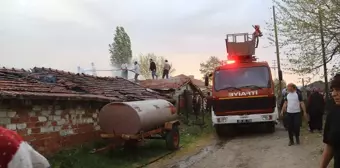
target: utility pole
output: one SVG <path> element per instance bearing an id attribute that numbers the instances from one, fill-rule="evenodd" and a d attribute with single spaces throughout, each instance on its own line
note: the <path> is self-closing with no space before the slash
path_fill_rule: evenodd
<path id="1" fill-rule="evenodd" d="M 329 95 L 328 78 L 327 70 L 326 53 L 325 49 L 324 34 L 323 27 L 322 16 L 322 12 L 323 12 L 321 8 L 319 8 L 318 11 L 319 22 L 319 26 L 321 38 L 322 55 L 323 62 L 324 74 L 325 85 L 326 99 L 326 105 L 329 99 Z"/>
<path id="2" fill-rule="evenodd" d="M 302 78 L 302 83 L 303 89 L 305 87 L 304 78 Z"/>
<path id="3" fill-rule="evenodd" d="M 275 6 L 273 6 L 273 17 L 274 25 L 275 41 L 276 48 L 277 64 L 278 71 L 279 83 L 279 87 L 280 93 L 279 91 L 279 96 L 281 96 L 282 84 L 281 86 L 282 82 L 282 73 L 280 63 L 280 58 L 278 39 L 277 26 L 276 19 Z"/>

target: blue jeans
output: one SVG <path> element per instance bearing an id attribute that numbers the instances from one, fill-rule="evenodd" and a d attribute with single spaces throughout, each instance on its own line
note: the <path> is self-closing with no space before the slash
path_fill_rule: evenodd
<path id="1" fill-rule="evenodd" d="M 156 78 L 154 77 L 158 78 L 157 73 L 156 75 L 156 70 L 152 70 L 152 79 Z"/>

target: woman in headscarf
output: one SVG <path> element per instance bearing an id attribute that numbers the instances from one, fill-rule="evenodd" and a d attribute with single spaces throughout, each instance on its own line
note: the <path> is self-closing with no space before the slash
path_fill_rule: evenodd
<path id="1" fill-rule="evenodd" d="M 46 158 L 44 157 L 36 151 L 15 132 L 2 127 L 0 127 L 0 168 L 48 168 L 51 166 L 50 165 Z"/>
<path id="2" fill-rule="evenodd" d="M 325 102 L 322 94 L 319 93 L 320 90 L 317 88 L 313 88 L 312 92 L 308 99 L 307 113 L 309 114 L 309 122 L 310 132 L 314 132 L 312 131 L 317 130 L 320 132 L 322 131 L 322 123 L 325 105 Z"/>

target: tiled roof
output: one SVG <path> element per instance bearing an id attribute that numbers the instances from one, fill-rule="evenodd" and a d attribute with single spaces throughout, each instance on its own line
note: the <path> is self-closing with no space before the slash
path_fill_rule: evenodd
<path id="1" fill-rule="evenodd" d="M 181 78 L 171 77 L 173 78 L 165 79 L 149 79 L 140 81 L 140 85 L 141 85 L 144 87 L 157 90 L 162 90 L 177 89 L 184 85 L 188 83 L 191 83 L 190 78 Z"/>
<path id="2" fill-rule="evenodd" d="M 181 75 L 178 75 L 168 79 L 156 79 L 158 80 L 149 79 L 141 81 L 140 84 L 144 87 L 152 89 L 161 90 L 175 89 L 179 88 L 187 83 L 195 85 L 197 87 L 205 87 L 205 85 L 203 81 L 196 79 L 190 77 L 183 74 L 179 74 Z"/>
<path id="3" fill-rule="evenodd" d="M 185 78 L 190 78 L 193 84 L 199 87 L 205 87 L 205 85 L 204 81 L 198 79 L 192 78 L 189 77 L 191 76 L 187 76 L 183 74 L 181 74 L 174 77 Z"/>
<path id="4" fill-rule="evenodd" d="M 161 98 L 165 97 L 156 92 L 149 91 L 139 85 L 122 78 L 98 77 L 82 74 L 77 74 L 53 69 L 47 68 L 33 68 L 30 72 L 22 69 L 10 69 L 2 68 L 0 71 L 0 97 L 7 97 L 29 96 L 58 97 L 63 97 L 81 99 L 85 98 L 90 99 L 112 101 L 128 101 Z M 46 81 L 46 76 L 50 81 L 51 82 Z"/>

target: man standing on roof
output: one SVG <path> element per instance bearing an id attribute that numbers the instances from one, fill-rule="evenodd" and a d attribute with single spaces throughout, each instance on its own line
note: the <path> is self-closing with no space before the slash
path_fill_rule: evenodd
<path id="1" fill-rule="evenodd" d="M 286 120 L 288 128 L 289 140 L 289 146 L 293 145 L 294 143 L 294 137 L 295 135 L 296 143 L 300 145 L 300 128 L 302 119 L 301 110 L 302 108 L 302 111 L 307 120 L 307 115 L 305 106 L 301 92 L 298 92 L 297 89 L 294 84 L 290 83 L 287 87 L 288 94 L 285 98 L 285 101 L 283 107 L 281 111 L 281 116 L 284 116 L 284 113 L 288 113 L 286 115 Z"/>
<path id="2" fill-rule="evenodd" d="M 122 78 L 127 79 L 128 77 L 128 67 L 126 66 L 129 66 L 125 63 L 124 62 L 121 66 L 122 76 L 121 74 Z"/>
<path id="3" fill-rule="evenodd" d="M 132 70 L 135 74 L 135 78 L 134 76 L 135 82 L 138 82 L 138 77 L 140 73 L 140 68 L 137 61 L 135 61 L 134 64 L 134 69 Z"/>
<path id="4" fill-rule="evenodd" d="M 171 68 L 170 63 L 169 65 L 168 60 L 165 60 L 163 71 L 162 79 L 163 78 L 164 80 L 165 76 L 167 80 L 169 77 L 169 72 Z"/>
<path id="5" fill-rule="evenodd" d="M 150 67 L 149 68 L 151 72 L 152 78 L 153 80 L 156 76 L 156 80 L 158 77 L 156 73 L 156 66 L 155 62 L 151 59 L 150 60 Z"/>

